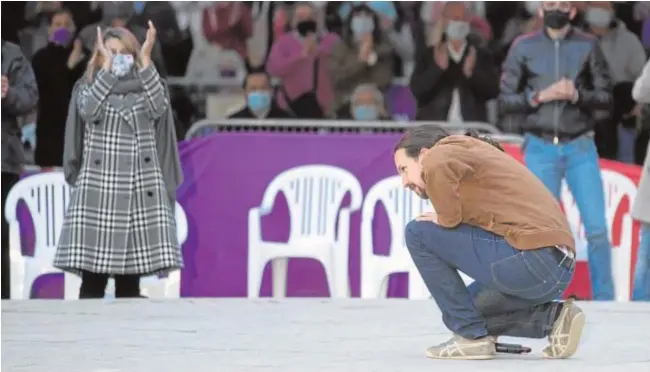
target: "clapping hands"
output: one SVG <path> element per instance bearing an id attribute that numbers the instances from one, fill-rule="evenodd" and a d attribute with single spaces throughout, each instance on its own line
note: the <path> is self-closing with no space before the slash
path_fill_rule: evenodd
<path id="1" fill-rule="evenodd" d="M 100 27 L 97 27 L 97 36 L 96 47 L 99 53 L 103 59 L 102 68 L 108 71 L 111 67 L 113 56 L 112 52 L 105 46 L 103 39 L 103 35 Z"/>
<path id="2" fill-rule="evenodd" d="M 151 54 L 154 46 L 156 42 L 156 36 L 157 32 L 152 22 L 148 20 L 148 28 L 145 41 L 142 46 L 140 56 L 143 68 L 147 68 L 151 63 Z"/>

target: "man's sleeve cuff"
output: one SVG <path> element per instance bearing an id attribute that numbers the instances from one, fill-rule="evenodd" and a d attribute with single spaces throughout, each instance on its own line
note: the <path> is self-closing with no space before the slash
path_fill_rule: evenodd
<path id="1" fill-rule="evenodd" d="M 530 91 L 530 90 L 526 92 L 526 99 L 531 108 L 535 108 L 539 106 L 539 102 L 537 99 L 537 97 L 538 93 L 534 91 Z"/>

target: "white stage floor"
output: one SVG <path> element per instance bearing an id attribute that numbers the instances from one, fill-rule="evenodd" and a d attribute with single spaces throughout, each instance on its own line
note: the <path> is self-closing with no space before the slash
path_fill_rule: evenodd
<path id="1" fill-rule="evenodd" d="M 2 370 L 10 372 L 28 371 L 49 372 L 204 372 L 271 371 L 294 372 L 383 372 L 446 371 L 554 372 L 586 370 L 590 372 L 623 370 L 630 371 L 650 371 L 650 303 L 581 303 L 587 315 L 587 324 L 581 346 L 573 359 L 558 361 L 543 360 L 539 357 L 546 340 L 525 340 L 526 345 L 533 347 L 533 353 L 526 356 L 505 355 L 490 361 L 440 361 L 424 358 L 424 348 L 449 338 L 434 301 L 297 299 L 252 301 L 243 299 L 187 299 L 164 301 L 2 301 Z"/>

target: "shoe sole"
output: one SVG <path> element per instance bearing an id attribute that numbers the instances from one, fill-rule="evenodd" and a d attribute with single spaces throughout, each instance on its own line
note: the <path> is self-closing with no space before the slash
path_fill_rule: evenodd
<path id="1" fill-rule="evenodd" d="M 577 350 L 579 342 L 581 338 L 582 333 L 585 323 L 585 315 L 583 311 L 581 311 L 575 315 L 571 321 L 568 341 L 566 349 L 563 353 L 558 356 L 551 356 L 544 353 L 543 357 L 549 359 L 563 359 L 571 357 Z"/>
<path id="2" fill-rule="evenodd" d="M 446 357 L 438 356 L 434 354 L 432 354 L 427 351 L 425 354 L 428 358 L 434 359 L 449 360 L 488 360 L 493 359 L 497 356 L 495 355 L 474 355 L 462 356 Z"/>

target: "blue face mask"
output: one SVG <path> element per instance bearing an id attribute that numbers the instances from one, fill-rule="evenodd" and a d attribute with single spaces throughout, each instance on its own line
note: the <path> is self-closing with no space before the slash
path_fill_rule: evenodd
<path id="1" fill-rule="evenodd" d="M 376 106 L 372 105 L 359 105 L 354 107 L 353 111 L 353 115 L 355 120 L 366 121 L 370 121 L 377 120 L 378 114 Z"/>
<path id="2" fill-rule="evenodd" d="M 262 112 L 269 109 L 271 106 L 271 93 L 267 91 L 253 91 L 248 94 L 247 98 L 247 102 L 249 109 L 253 112 Z"/>
<path id="3" fill-rule="evenodd" d="M 359 37 L 367 33 L 371 33 L 374 29 L 375 26 L 372 18 L 364 16 L 354 16 L 351 22 L 351 29 L 355 37 Z"/>

